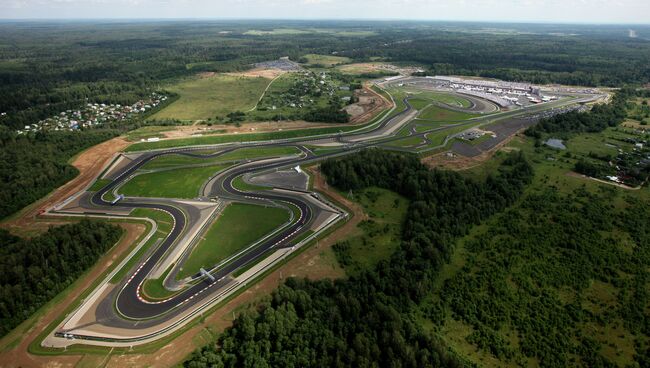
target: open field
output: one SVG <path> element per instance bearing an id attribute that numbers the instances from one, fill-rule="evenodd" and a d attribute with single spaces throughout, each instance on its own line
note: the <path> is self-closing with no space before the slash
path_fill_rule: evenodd
<path id="1" fill-rule="evenodd" d="M 337 66 L 337 70 L 345 74 L 355 75 L 370 74 L 378 73 L 381 74 L 394 74 L 395 72 L 391 70 L 392 66 L 387 63 L 376 62 L 374 63 L 359 63 L 349 64 Z"/>
<path id="2" fill-rule="evenodd" d="M 265 157 L 271 157 L 288 155 L 301 153 L 296 147 L 279 147 L 245 148 L 230 152 L 211 158 L 199 158 L 188 156 L 175 154 L 159 157 L 149 162 L 143 166 L 143 169 L 149 170 L 166 168 L 189 165 L 216 163 L 222 163 L 248 159 L 253 159 Z"/>
<path id="3" fill-rule="evenodd" d="M 188 199 L 197 197 L 201 186 L 205 182 L 213 175 L 227 167 L 227 165 L 212 165 L 214 166 L 187 168 L 182 168 L 173 170 L 148 173 L 137 175 L 126 183 L 120 188 L 119 192 L 127 196 L 142 197 L 167 198 L 184 198 Z"/>
<path id="4" fill-rule="evenodd" d="M 342 57 L 331 55 L 308 54 L 303 56 L 307 59 L 308 64 L 316 65 L 314 64 L 321 65 L 327 67 L 331 67 L 336 65 L 348 63 L 351 59 L 346 57 Z"/>
<path id="5" fill-rule="evenodd" d="M 222 117 L 233 111 L 246 111 L 254 106 L 270 82 L 267 78 L 259 77 L 255 78 L 239 76 L 215 75 L 203 78 L 197 77 L 182 81 L 166 88 L 170 91 L 179 94 L 179 99 L 150 118 L 156 119 L 205 120 L 218 116 Z"/>
<path id="6" fill-rule="evenodd" d="M 207 270 L 255 242 L 289 220 L 289 214 L 286 209 L 238 203 L 234 203 L 227 206 L 211 226 L 202 239 L 196 246 L 182 268 L 177 277 L 181 279 L 198 273 L 201 266 Z"/>

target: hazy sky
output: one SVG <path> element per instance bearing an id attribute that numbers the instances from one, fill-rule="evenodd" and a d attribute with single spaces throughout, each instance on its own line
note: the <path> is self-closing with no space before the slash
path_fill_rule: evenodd
<path id="1" fill-rule="evenodd" d="M 509 21 L 520 22 L 531 21 L 554 22 L 605 23 L 650 23 L 650 0 L 0 0 L 0 18 L 234 18 L 365 19 L 464 20 Z"/>

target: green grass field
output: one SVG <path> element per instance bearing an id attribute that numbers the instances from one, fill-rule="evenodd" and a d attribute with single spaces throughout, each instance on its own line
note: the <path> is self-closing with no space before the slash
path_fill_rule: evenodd
<path id="1" fill-rule="evenodd" d="M 393 141 L 389 143 L 390 146 L 401 147 L 409 147 L 416 146 L 425 142 L 423 138 L 421 137 L 405 137 L 405 138 Z"/>
<path id="2" fill-rule="evenodd" d="M 248 159 L 254 159 L 258 158 L 282 156 L 301 153 L 296 147 L 263 147 L 261 148 L 244 148 L 231 152 L 226 153 L 216 157 L 210 158 L 198 158 L 176 154 L 161 156 L 145 164 L 142 168 L 148 170 L 200 164 L 217 163 L 222 163 Z"/>
<path id="3" fill-rule="evenodd" d="M 152 119 L 204 120 L 218 116 L 222 117 L 233 111 L 246 111 L 254 106 L 271 80 L 260 77 L 247 77 L 223 75 L 216 75 L 211 77 L 201 78 L 194 78 L 180 82 L 166 88 L 171 92 L 178 93 L 180 98 L 164 109 L 151 116 Z"/>
<path id="4" fill-rule="evenodd" d="M 120 188 L 119 192 L 127 196 L 163 198 L 181 198 L 188 199 L 197 197 L 202 184 L 206 182 L 211 176 L 227 167 L 227 165 L 212 165 L 214 166 L 186 168 L 141 174 L 131 179 Z"/>
<path id="5" fill-rule="evenodd" d="M 308 60 L 307 63 L 310 64 L 317 64 L 322 65 L 326 67 L 331 67 L 336 65 L 348 63 L 352 60 L 348 58 L 330 55 L 308 54 L 303 56 Z"/>
<path id="6" fill-rule="evenodd" d="M 417 91 L 414 95 L 419 99 L 426 101 L 435 101 L 449 105 L 457 107 L 465 108 L 469 108 L 472 104 L 469 100 L 456 95 L 445 93 L 439 92 L 423 91 L 425 92 Z"/>
<path id="7" fill-rule="evenodd" d="M 478 115 L 454 111 L 446 109 L 441 108 L 437 106 L 431 105 L 419 113 L 418 118 L 424 120 L 432 121 L 436 122 L 441 121 L 462 121 L 478 116 Z"/>
<path id="8" fill-rule="evenodd" d="M 158 300 L 167 298 L 171 296 L 177 292 L 167 290 L 163 285 L 164 280 L 172 269 L 173 265 L 172 265 L 157 279 L 148 279 L 144 282 L 142 286 L 142 290 L 146 297 L 151 300 Z"/>
<path id="9" fill-rule="evenodd" d="M 97 179 L 87 190 L 92 192 L 97 191 L 101 189 L 105 186 L 111 183 L 111 180 L 109 179 Z"/>
<path id="10" fill-rule="evenodd" d="M 364 210 L 368 215 L 368 220 L 362 221 L 347 239 L 334 246 L 337 258 L 348 274 L 353 274 L 365 269 L 370 269 L 376 266 L 380 261 L 388 259 L 398 246 L 403 223 L 409 204 L 408 200 L 394 192 L 379 188 L 372 187 L 354 193 L 354 200 L 363 206 Z"/>
<path id="11" fill-rule="evenodd" d="M 233 203 L 226 207 L 222 213 L 196 246 L 178 274 L 179 279 L 193 275 L 198 272 L 201 267 L 208 269 L 249 246 L 274 230 L 289 220 L 289 213 L 285 209 L 274 207 L 266 207 L 248 204 Z"/>
<path id="12" fill-rule="evenodd" d="M 414 109 L 418 110 L 422 110 L 427 106 L 431 104 L 431 101 L 427 99 L 419 98 L 410 98 L 409 103 Z"/>

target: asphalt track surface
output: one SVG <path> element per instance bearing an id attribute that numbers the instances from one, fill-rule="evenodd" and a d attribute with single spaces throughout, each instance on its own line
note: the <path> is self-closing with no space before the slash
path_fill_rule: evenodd
<path id="1" fill-rule="evenodd" d="M 190 306 L 201 300 L 200 295 L 220 286 L 221 282 L 210 282 L 206 279 L 167 299 L 154 302 L 148 301 L 140 296 L 140 288 L 146 277 L 154 268 L 158 262 L 178 240 L 186 226 L 186 218 L 184 212 L 174 206 L 162 203 L 149 203 L 124 200 L 114 206 L 109 202 L 102 199 L 103 195 L 111 191 L 142 166 L 153 159 L 170 154 L 179 154 L 201 158 L 212 158 L 237 149 L 231 148 L 212 155 L 202 155 L 192 154 L 190 150 L 174 150 L 149 154 L 130 165 L 113 181 L 97 192 L 91 198 L 91 203 L 98 207 L 139 208 L 161 210 L 170 214 L 174 220 L 174 225 L 170 233 L 147 260 L 141 264 L 125 283 L 117 297 L 116 306 L 119 313 L 128 319 L 147 319 L 154 318 L 181 306 Z M 243 173 L 284 166 L 295 161 L 295 158 L 272 164 L 264 164 L 249 166 L 243 170 L 233 169 L 223 182 L 223 189 L 229 194 L 236 197 L 244 197 L 261 200 L 278 201 L 295 206 L 299 211 L 300 217 L 289 226 L 265 241 L 259 246 L 218 270 L 212 276 L 219 280 L 236 270 L 255 260 L 274 247 L 281 247 L 297 235 L 300 230 L 312 219 L 313 212 L 311 206 L 301 199 L 290 196 L 261 192 L 243 192 L 233 187 L 232 181 Z"/>
<path id="2" fill-rule="evenodd" d="M 272 250 L 290 246 L 291 240 L 295 239 L 308 230 L 310 221 L 315 217 L 315 205 L 304 200 L 301 196 L 283 192 L 267 191 L 255 192 L 239 191 L 232 184 L 235 179 L 244 174 L 294 166 L 351 153 L 360 149 L 404 138 L 402 137 L 382 137 L 413 110 L 407 99 L 403 99 L 406 107 L 403 111 L 394 113 L 378 125 L 366 131 L 344 135 L 346 139 L 362 138 L 370 140 L 341 147 L 337 152 L 316 156 L 304 148 L 303 144 L 326 141 L 342 141 L 342 135 L 336 135 L 290 142 L 284 141 L 235 145 L 209 155 L 198 154 L 193 151 L 209 149 L 206 147 L 177 148 L 148 152 L 143 154 L 121 170 L 114 180 L 92 195 L 91 202 L 93 210 L 123 208 L 130 209 L 141 208 L 165 211 L 173 217 L 175 223 L 170 233 L 136 269 L 130 271 L 128 279 L 122 282 L 121 287 L 115 298 L 115 308 L 123 319 L 134 321 L 146 321 L 165 319 L 208 298 L 214 292 L 225 286 L 229 281 L 228 275 L 235 271 L 259 260 L 263 255 Z M 186 216 L 182 210 L 165 200 L 145 201 L 127 198 L 114 205 L 103 199 L 103 195 L 110 192 L 127 180 L 139 169 L 148 162 L 159 157 L 172 154 L 177 154 L 201 158 L 211 158 L 243 148 L 265 146 L 296 146 L 306 154 L 302 157 L 292 157 L 271 162 L 263 160 L 239 165 L 227 170 L 223 178 L 215 181 L 206 189 L 207 197 L 222 196 L 251 200 L 280 202 L 295 206 L 300 214 L 297 220 L 238 258 L 211 274 L 217 281 L 211 282 L 205 278 L 165 300 L 152 301 L 146 300 L 140 294 L 141 287 L 148 275 L 175 244 L 187 228 Z M 77 338 L 95 339 L 91 336 L 73 335 Z"/>
<path id="3" fill-rule="evenodd" d="M 114 308 L 125 321 L 144 321 L 140 324 L 143 328 L 155 320 L 164 321 L 184 310 L 208 298 L 211 294 L 227 285 L 230 281 L 228 276 L 235 271 L 257 261 L 269 251 L 290 246 L 292 240 L 298 237 L 307 230 L 309 222 L 314 218 L 315 206 L 296 195 L 266 191 L 258 192 L 247 192 L 236 189 L 232 184 L 235 179 L 243 174 L 294 166 L 354 152 L 371 144 L 357 144 L 352 147 L 342 147 L 341 151 L 317 156 L 304 148 L 302 144 L 317 141 L 307 139 L 298 143 L 279 142 L 257 143 L 249 145 L 235 145 L 213 154 L 205 155 L 194 153 L 194 151 L 208 149 L 204 147 L 175 148 L 144 153 L 119 171 L 111 182 L 92 195 L 90 199 L 91 210 L 106 209 L 133 209 L 140 208 L 164 211 L 171 215 L 174 221 L 172 229 L 168 235 L 147 258 L 129 273 L 128 279 L 122 282 L 119 290 L 114 297 Z M 141 296 L 141 287 L 149 274 L 157 264 L 177 242 L 187 227 L 186 214 L 169 200 L 160 199 L 155 201 L 126 198 L 114 204 L 103 199 L 104 195 L 111 192 L 127 180 L 148 162 L 162 156 L 176 154 L 208 159 L 251 146 L 255 147 L 276 146 L 295 146 L 307 154 L 303 157 L 294 157 L 271 162 L 241 164 L 227 170 L 224 178 L 214 182 L 204 195 L 211 197 L 219 195 L 250 200 L 279 202 L 295 206 L 300 214 L 298 219 L 246 253 L 211 274 L 217 281 L 211 282 L 205 278 L 167 299 L 153 301 L 147 300 Z M 362 137 L 369 137 L 373 134 L 380 134 L 399 122 L 400 117 L 411 112 L 411 107 L 406 101 L 406 109 L 393 115 L 370 130 L 347 136 Z M 105 299 L 103 320 L 110 325 L 126 327 L 126 324 L 107 315 L 106 311 L 110 310 Z M 341 138 L 337 135 L 316 139 L 335 141 Z M 70 334 L 76 338 L 83 339 L 97 339 L 92 336 Z M 57 335 L 62 337 L 64 332 L 59 331 Z"/>

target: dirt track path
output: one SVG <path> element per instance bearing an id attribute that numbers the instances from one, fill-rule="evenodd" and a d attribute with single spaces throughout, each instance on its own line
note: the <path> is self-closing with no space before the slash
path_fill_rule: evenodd
<path id="1" fill-rule="evenodd" d="M 51 224 L 59 224 L 60 222 L 45 221 L 38 219 L 38 215 L 41 211 L 50 207 L 81 190 L 86 186 L 100 173 L 103 168 L 111 159 L 115 153 L 121 151 L 131 143 L 119 137 L 117 137 L 92 147 L 82 152 L 73 160 L 72 165 L 77 168 L 80 172 L 78 176 L 52 192 L 42 199 L 30 205 L 18 213 L 0 223 L 0 227 L 4 228 L 18 235 L 32 235 L 37 232 L 45 231 Z"/>

